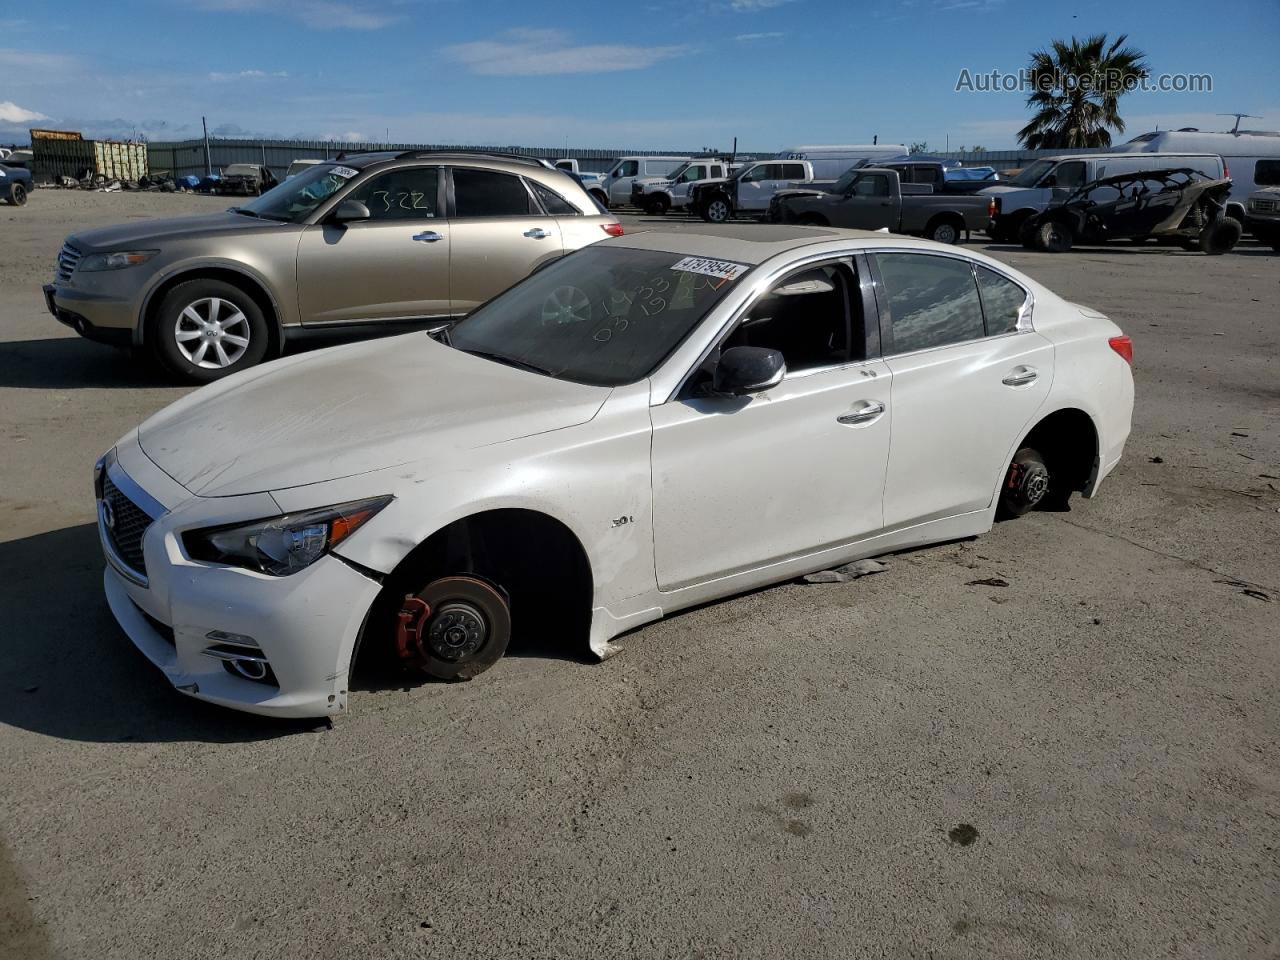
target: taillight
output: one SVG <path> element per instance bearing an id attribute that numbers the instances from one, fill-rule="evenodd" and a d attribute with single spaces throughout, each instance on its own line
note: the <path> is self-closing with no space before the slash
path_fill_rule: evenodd
<path id="1" fill-rule="evenodd" d="M 995 219 L 999 210 L 999 206 L 995 197 L 990 197 L 988 205 L 988 215 L 989 219 Z"/>
<path id="2" fill-rule="evenodd" d="M 1230 179 L 1231 177 L 1228 165 L 1225 158 L 1223 160 L 1223 179 Z"/>
<path id="3" fill-rule="evenodd" d="M 1108 342 L 1110 347 L 1131 366 L 1133 362 L 1133 350 L 1131 338 L 1125 335 L 1110 338 Z"/>
<path id="4" fill-rule="evenodd" d="M 601 227 L 606 234 L 612 237 L 620 237 L 624 235 L 624 230 L 623 225 L 617 222 L 601 224 Z"/>

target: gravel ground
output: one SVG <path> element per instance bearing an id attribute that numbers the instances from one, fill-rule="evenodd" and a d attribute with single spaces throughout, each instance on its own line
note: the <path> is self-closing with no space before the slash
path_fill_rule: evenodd
<path id="1" fill-rule="evenodd" d="M 1249 243 L 1224 258 L 1128 246 L 1056 256 L 985 247 L 1066 296 L 1104 309 L 1134 337 L 1138 401 L 1128 454 L 1097 500 L 999 525 L 987 538 L 890 557 L 888 572 L 843 585 L 774 587 L 679 615 L 626 636 L 624 654 L 600 665 L 554 656 L 513 656 L 472 683 L 365 689 L 333 728 L 268 722 L 210 708 L 177 695 L 116 629 L 103 601 L 88 468 L 118 435 L 185 392 L 109 349 L 80 340 L 45 314 L 39 293 L 64 235 L 77 227 L 226 206 L 218 198 L 38 191 L 25 209 L 0 208 L 0 807 L 0 956 L 17 958 L 678 957 L 1280 957 L 1280 340 L 1277 257 Z M 635 218 L 628 229 L 675 226 Z"/>

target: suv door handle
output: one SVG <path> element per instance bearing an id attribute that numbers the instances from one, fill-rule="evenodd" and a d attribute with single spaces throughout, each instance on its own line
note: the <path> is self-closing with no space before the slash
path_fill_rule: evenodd
<path id="1" fill-rule="evenodd" d="M 442 235 L 433 231 L 424 231 L 413 236 L 411 240 L 429 243 L 433 243 L 443 239 Z"/>
<path id="2" fill-rule="evenodd" d="M 854 425 L 868 423 L 878 418 L 884 413 L 886 408 L 884 402 L 869 400 L 863 400 L 850 411 L 837 417 L 837 422 L 846 425 Z"/>
<path id="3" fill-rule="evenodd" d="M 541 240 L 551 236 L 550 232 L 536 227 L 524 232 L 524 237 Z"/>
<path id="4" fill-rule="evenodd" d="M 1020 366 L 1003 378 L 1002 383 L 1008 386 L 1015 387 L 1029 384 L 1035 381 L 1038 377 L 1038 372 L 1035 367 L 1024 366 Z"/>

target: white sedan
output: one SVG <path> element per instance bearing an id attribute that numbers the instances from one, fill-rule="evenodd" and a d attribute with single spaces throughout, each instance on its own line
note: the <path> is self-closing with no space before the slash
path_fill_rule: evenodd
<path id="1" fill-rule="evenodd" d="M 615 636 L 685 607 L 867 556 L 984 533 L 995 519 L 1096 491 L 1123 453 L 1133 406 L 1130 340 L 1103 314 L 1063 300 L 1031 279 L 980 253 L 877 233 L 755 225 L 697 233 L 644 233 L 597 244 L 556 262 L 485 305 L 444 335 L 412 334 L 290 357 L 204 387 L 151 418 L 116 444 L 95 470 L 107 599 L 122 628 L 180 691 L 205 700 L 266 715 L 315 716 L 344 712 L 358 648 L 399 659 L 406 669 L 441 678 L 470 678 L 497 662 L 513 638 L 546 637 L 608 656 Z"/>

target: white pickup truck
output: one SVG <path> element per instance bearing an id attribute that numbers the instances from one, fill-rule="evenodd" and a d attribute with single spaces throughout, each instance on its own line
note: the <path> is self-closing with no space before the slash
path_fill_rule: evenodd
<path id="1" fill-rule="evenodd" d="M 703 180 L 693 186 L 689 201 L 690 211 L 710 222 L 723 222 L 734 216 L 765 216 L 775 192 L 781 190 L 823 182 L 815 179 L 813 165 L 809 160 L 761 160 L 747 165 L 728 178 Z"/>
<path id="2" fill-rule="evenodd" d="M 722 159 L 691 159 L 666 177 L 652 177 L 638 178 L 632 182 L 630 200 L 633 205 L 639 207 L 649 214 L 659 216 L 670 210 L 681 210 L 688 205 L 691 191 L 695 184 L 710 179 L 723 180 L 736 169 Z"/>

